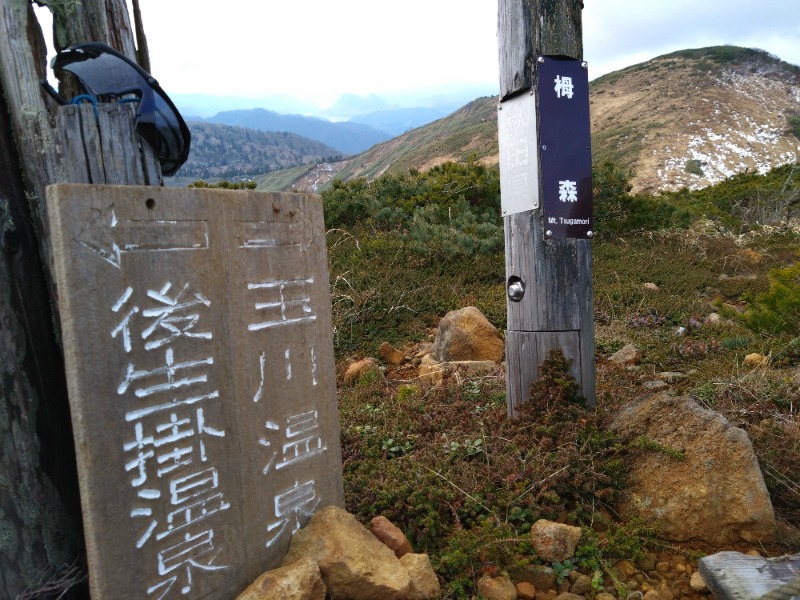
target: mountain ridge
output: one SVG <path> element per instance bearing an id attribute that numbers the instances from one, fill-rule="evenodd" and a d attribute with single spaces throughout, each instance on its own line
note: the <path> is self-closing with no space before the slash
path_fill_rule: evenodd
<path id="1" fill-rule="evenodd" d="M 593 159 L 612 160 L 632 171 L 633 191 L 650 193 L 708 186 L 744 170 L 765 172 L 768 168 L 800 160 L 800 139 L 798 135 L 800 115 L 800 68 L 760 50 L 725 45 L 672 52 L 603 76 L 590 82 Z M 382 143 L 338 165 L 331 178 L 374 177 L 411 168 L 423 170 L 447 161 L 479 160 L 487 164 L 497 164 L 497 96 L 476 99 L 449 116 Z M 303 190 L 307 183 L 301 178 L 294 183 L 294 189 Z M 325 183 L 315 182 L 316 190 L 324 189 Z"/>

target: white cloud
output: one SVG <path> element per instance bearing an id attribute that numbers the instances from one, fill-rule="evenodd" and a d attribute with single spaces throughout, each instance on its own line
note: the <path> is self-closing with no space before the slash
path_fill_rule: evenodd
<path id="1" fill-rule="evenodd" d="M 497 0 L 406 0 L 402 3 L 387 3 L 374 0 L 306 0 L 302 2 L 280 2 L 276 0 L 241 0 L 226 3 L 215 0 L 140 0 L 151 56 L 153 73 L 168 91 L 251 96 L 282 94 L 318 102 L 330 102 L 343 93 L 380 94 L 472 83 L 485 84 L 490 92 L 497 90 Z M 762 0 L 756 5 L 750 0 L 584 0 L 584 58 L 589 62 L 591 78 L 675 50 L 725 44 L 762 48 L 793 64 L 800 64 L 800 0 Z"/>

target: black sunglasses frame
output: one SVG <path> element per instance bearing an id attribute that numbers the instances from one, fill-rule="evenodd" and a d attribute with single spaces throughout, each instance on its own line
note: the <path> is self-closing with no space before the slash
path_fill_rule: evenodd
<path id="1" fill-rule="evenodd" d="M 188 158 L 191 141 L 190 131 L 174 104 L 152 76 L 129 58 L 105 44 L 98 42 L 89 42 L 65 48 L 52 59 L 51 68 L 68 71 L 74 75 L 85 92 L 103 101 L 121 100 L 134 94 L 138 99 L 136 122 L 137 132 L 150 144 L 161 165 L 163 176 L 174 175 Z"/>

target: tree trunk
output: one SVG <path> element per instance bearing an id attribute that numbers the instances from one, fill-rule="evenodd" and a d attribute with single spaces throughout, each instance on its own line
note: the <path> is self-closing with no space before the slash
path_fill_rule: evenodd
<path id="1" fill-rule="evenodd" d="M 54 105 L 38 83 L 46 76 L 46 49 L 30 0 L 0 0 L 0 598 L 87 598 L 88 592 L 75 582 L 85 577 L 81 572 L 85 561 L 76 465 L 62 355 L 58 341 L 57 300 L 50 269 L 49 231 L 44 208 L 45 187 L 56 182 L 68 180 L 56 142 Z M 104 41 L 135 60 L 136 52 L 125 0 L 43 0 L 54 14 L 55 48 L 86 41 Z"/>

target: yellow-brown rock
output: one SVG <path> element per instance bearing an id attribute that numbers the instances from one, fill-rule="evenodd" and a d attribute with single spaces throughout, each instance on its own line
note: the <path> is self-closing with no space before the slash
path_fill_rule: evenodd
<path id="1" fill-rule="evenodd" d="M 397 366 L 403 363 L 405 359 L 405 355 L 399 350 L 395 348 L 388 342 L 383 342 L 378 349 L 379 356 L 389 365 Z"/>
<path id="2" fill-rule="evenodd" d="M 317 564 L 309 558 L 305 558 L 267 572 L 262 575 L 238 596 L 236 600 L 325 600 L 326 588 Z"/>
<path id="3" fill-rule="evenodd" d="M 459 361 L 482 361 L 487 360 L 498 363 L 503 359 L 505 345 L 497 330 L 476 307 L 465 307 L 465 308 L 447 313 L 438 326 L 433 352 L 438 360 L 442 362 Z"/>

